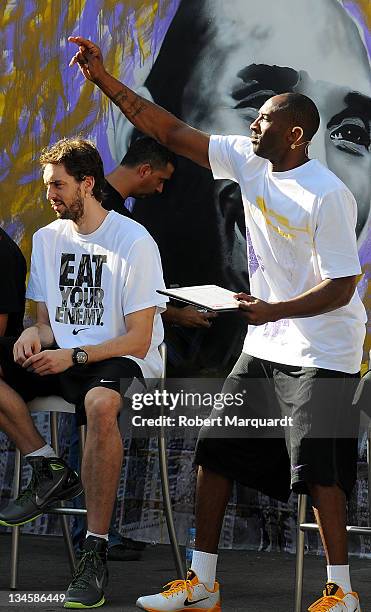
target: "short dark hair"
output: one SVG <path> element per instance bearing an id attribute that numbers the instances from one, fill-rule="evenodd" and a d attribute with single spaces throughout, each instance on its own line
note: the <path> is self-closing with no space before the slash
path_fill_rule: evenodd
<path id="1" fill-rule="evenodd" d="M 77 181 L 82 182 L 86 176 L 92 176 L 95 182 L 92 192 L 94 197 L 100 202 L 102 201 L 102 193 L 105 183 L 103 162 L 98 151 L 93 142 L 79 138 L 63 138 L 52 145 L 43 149 L 40 156 L 40 163 L 44 168 L 46 164 L 63 164 L 67 173 Z"/>
<path id="2" fill-rule="evenodd" d="M 279 110 L 285 111 L 288 115 L 293 127 L 297 125 L 303 128 L 304 136 L 306 139 L 310 140 L 318 130 L 320 123 L 320 116 L 317 107 L 311 98 L 301 93 L 291 93 L 285 93 L 286 101 L 279 104 Z"/>
<path id="3" fill-rule="evenodd" d="M 175 168 L 176 162 L 176 158 L 174 154 L 154 139 L 150 137 L 139 137 L 130 146 L 127 152 L 121 162 L 122 166 L 134 167 L 144 163 L 149 163 L 153 169 L 158 169 L 166 167 L 168 163 L 172 164 Z"/>

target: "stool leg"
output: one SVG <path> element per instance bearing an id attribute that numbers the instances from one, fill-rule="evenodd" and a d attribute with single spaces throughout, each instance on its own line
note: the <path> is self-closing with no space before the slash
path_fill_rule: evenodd
<path id="1" fill-rule="evenodd" d="M 87 433 L 87 425 L 82 425 L 78 427 L 79 436 L 80 458 L 79 470 L 81 476 L 82 468 L 82 461 L 85 450 L 86 439 Z M 80 497 L 81 502 L 83 507 L 86 508 L 85 492 L 84 491 Z M 87 530 L 87 511 L 84 516 L 85 523 L 85 527 Z"/>
<path id="2" fill-rule="evenodd" d="M 302 606 L 303 579 L 304 561 L 304 550 L 305 536 L 304 532 L 300 529 L 300 525 L 305 522 L 306 513 L 307 497 L 306 495 L 298 495 L 297 535 L 296 544 L 296 562 L 295 585 L 295 595 L 294 612 L 301 612 Z"/>
<path id="3" fill-rule="evenodd" d="M 180 578 L 184 577 L 184 568 L 181 557 L 177 540 L 171 502 L 169 486 L 165 432 L 164 427 L 161 427 L 158 438 L 158 445 L 160 472 L 164 508 L 168 532 L 173 554 L 176 571 L 176 577 Z M 161 392 L 163 392 L 165 387 L 167 355 L 167 348 L 164 341 L 159 348 L 162 361 L 162 372 L 160 377 L 159 386 Z M 163 415 L 163 406 L 161 406 L 161 415 Z"/>
<path id="4" fill-rule="evenodd" d="M 72 574 L 76 567 L 76 560 L 71 536 L 69 526 L 68 516 L 62 515 L 60 517 L 61 526 L 66 547 L 71 571 Z M 58 412 L 50 412 L 50 421 L 51 439 L 51 443 L 57 455 L 59 455 L 58 427 Z M 65 507 L 65 503 L 61 501 L 61 507 Z"/>
<path id="5" fill-rule="evenodd" d="M 19 553 L 19 549 L 20 527 L 18 525 L 12 529 L 11 542 L 11 562 L 10 585 L 10 589 L 14 590 L 17 589 Z M 15 463 L 14 472 L 13 491 L 12 493 L 14 498 L 18 497 L 20 491 L 21 481 L 21 471 L 22 463 L 20 450 L 16 449 L 15 452 Z"/>
<path id="6" fill-rule="evenodd" d="M 184 570 L 176 535 L 174 520 L 172 511 L 168 477 L 167 460 L 165 437 L 163 433 L 158 436 L 159 459 L 163 501 L 168 531 L 174 559 L 178 579 L 184 577 Z"/>

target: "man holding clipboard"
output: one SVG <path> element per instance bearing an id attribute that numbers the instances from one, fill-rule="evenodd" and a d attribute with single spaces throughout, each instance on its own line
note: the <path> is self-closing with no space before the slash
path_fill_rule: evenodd
<path id="1" fill-rule="evenodd" d="M 359 372 L 366 321 L 365 311 L 356 289 L 357 277 L 361 272 L 357 251 L 355 229 L 357 213 L 356 202 L 347 187 L 330 171 L 307 155 L 307 148 L 319 125 L 319 113 L 312 100 L 301 94 L 282 94 L 266 100 L 251 128 L 251 136 L 211 136 L 187 125 L 160 107 L 142 98 L 106 72 L 99 47 L 82 37 L 70 37 L 70 41 L 78 45 L 78 51 L 71 61 L 113 101 L 137 129 L 153 137 L 174 152 L 212 170 L 215 179 L 230 179 L 240 184 L 248 234 L 248 254 L 251 295 L 242 292 L 236 295 L 241 313 L 250 324 L 243 351 L 224 386 L 229 390 L 243 386 L 249 391 L 249 380 L 260 380 L 262 392 L 256 401 L 263 405 L 273 388 L 277 412 L 293 417 L 293 425 L 285 433 L 287 439 L 214 439 L 208 435 L 199 440 L 195 457 L 199 467 L 196 507 L 197 536 L 191 571 L 186 581 L 174 581 L 163 593 L 138 598 L 138 608 L 159 612 L 180 612 L 193 609 L 216 612 L 220 610 L 219 586 L 215 579 L 217 548 L 224 515 L 234 480 L 259 489 L 281 500 L 287 500 L 290 489 L 311 494 L 327 559 L 327 582 L 323 595 L 310 609 L 320 611 L 343 609 L 349 612 L 360 612 L 359 600 L 350 583 L 345 525 L 346 503 L 356 479 L 357 440 L 352 436 L 356 428 L 350 407 Z M 322 410 L 333 425 L 332 436 L 321 437 L 319 428 L 313 438 L 312 425 Z M 349 423 L 344 423 L 344 414 L 349 416 Z M 336 427 L 341 420 L 341 435 Z"/>

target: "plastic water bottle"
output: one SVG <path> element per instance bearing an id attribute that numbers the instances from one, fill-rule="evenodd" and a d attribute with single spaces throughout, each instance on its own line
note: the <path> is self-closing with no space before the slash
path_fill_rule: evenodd
<path id="1" fill-rule="evenodd" d="M 192 562 L 193 550 L 194 552 L 195 547 L 196 533 L 196 529 L 194 528 L 189 528 L 188 532 L 188 536 L 186 544 L 186 571 L 190 570 Z"/>

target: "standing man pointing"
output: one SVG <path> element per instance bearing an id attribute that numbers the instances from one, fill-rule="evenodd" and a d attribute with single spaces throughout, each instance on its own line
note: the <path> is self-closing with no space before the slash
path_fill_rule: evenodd
<path id="1" fill-rule="evenodd" d="M 357 441 L 351 437 L 336 438 L 336 423 L 350 405 L 360 366 L 366 318 L 364 309 L 355 287 L 361 270 L 357 253 L 355 229 L 357 212 L 355 200 L 349 190 L 331 171 L 307 156 L 307 147 L 319 126 L 319 114 L 313 102 L 302 94 L 283 94 L 270 98 L 260 109 L 258 117 L 251 125 L 252 136 L 212 136 L 192 128 L 163 109 L 137 95 L 105 71 L 100 48 L 82 37 L 70 37 L 80 47 L 70 64 L 77 63 L 85 77 L 95 83 L 139 130 L 155 138 L 168 148 L 211 170 L 216 179 L 230 179 L 240 184 L 249 237 L 248 260 L 252 295 L 238 294 L 241 313 L 250 324 L 243 351 L 225 385 L 229 392 L 245 386 L 250 389 L 249 378 L 262 378 L 274 388 L 277 411 L 292 417 L 293 422 L 284 439 L 249 440 L 213 439 L 204 431 L 197 446 L 196 461 L 199 465 L 196 510 L 197 536 L 191 571 L 186 581 L 171 583 L 167 591 L 137 599 L 138 608 L 161 612 L 181 612 L 187 609 L 220 610 L 219 586 L 215 579 L 217 548 L 225 510 L 234 480 L 261 490 L 280 499 L 287 499 L 289 459 L 291 463 L 291 489 L 311 494 L 328 564 L 327 583 L 323 595 L 309 610 L 337 610 L 339 606 L 350 612 L 360 612 L 358 596 L 351 588 L 347 556 L 346 525 L 346 503 L 356 479 Z M 309 435 L 319 405 L 334 424 L 335 436 L 318 440 Z M 338 378 L 337 395 L 325 396 L 323 379 Z M 256 404 L 264 401 L 264 395 L 256 398 Z M 349 411 L 351 430 L 353 417 Z"/>

